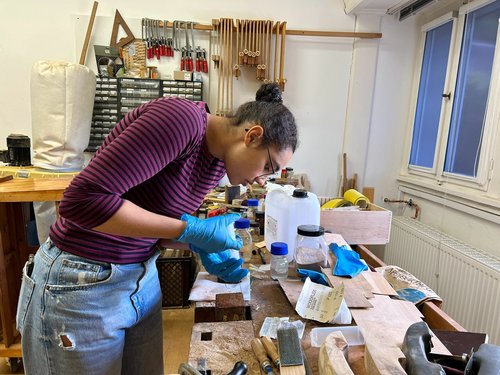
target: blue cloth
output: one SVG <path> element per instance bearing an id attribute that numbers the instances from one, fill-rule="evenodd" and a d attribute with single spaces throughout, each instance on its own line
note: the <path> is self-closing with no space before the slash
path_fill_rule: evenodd
<path id="1" fill-rule="evenodd" d="M 313 282 L 327 286 L 330 286 L 327 279 L 326 279 L 325 275 L 319 272 L 311 270 L 298 268 L 299 269 L 296 269 L 297 274 L 300 276 L 302 281 L 306 281 L 305 280 L 308 276 L 311 280 Z"/>
<path id="2" fill-rule="evenodd" d="M 207 272 L 227 282 L 234 283 L 241 281 L 244 277 L 248 275 L 249 271 L 241 267 L 243 263 L 243 259 L 234 257 L 229 249 L 215 253 L 209 253 L 204 251 L 204 250 L 191 245 L 191 250 L 199 254 L 201 261 Z"/>
<path id="3" fill-rule="evenodd" d="M 335 243 L 331 243 L 329 246 L 330 250 L 332 251 L 336 258 L 336 262 L 335 266 L 333 270 L 333 275 L 353 278 L 361 272 L 369 269 L 368 268 L 367 265 L 360 260 L 359 254 L 344 245 L 340 246 Z"/>

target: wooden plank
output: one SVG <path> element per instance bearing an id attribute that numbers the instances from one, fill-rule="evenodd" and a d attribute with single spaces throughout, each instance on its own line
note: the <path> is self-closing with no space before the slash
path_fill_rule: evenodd
<path id="1" fill-rule="evenodd" d="M 391 295 L 396 296 L 397 294 L 396 292 L 388 282 L 383 276 L 383 275 L 377 272 L 368 271 L 364 271 L 361 273 L 366 280 L 372 287 L 372 293 L 375 294 Z"/>
<path id="2" fill-rule="evenodd" d="M 358 275 L 354 278 L 346 278 L 334 276 L 331 269 L 322 269 L 323 275 L 324 273 L 332 286 L 339 286 L 342 282 L 345 286 L 344 297 L 346 303 L 349 308 L 368 308 L 372 307 L 371 303 L 366 298 L 372 298 L 371 287 L 362 275 Z"/>
<path id="3" fill-rule="evenodd" d="M 260 375 L 260 370 L 259 365 L 250 345 L 251 341 L 254 337 L 254 329 L 252 321 L 233 321 L 231 322 L 199 323 L 194 324 L 192 331 L 189 354 L 189 363 L 196 365 L 201 357 L 207 359 L 207 369 L 211 370 L 212 374 L 225 374 L 230 372 L 236 362 L 241 360 L 247 363 L 249 368 L 247 374 Z"/>
<path id="4" fill-rule="evenodd" d="M 440 308 L 433 303 L 433 301 L 426 301 L 420 306 L 424 319 L 431 329 L 439 329 L 453 331 L 459 331 L 464 332 L 467 330 L 453 319 Z"/>
<path id="5" fill-rule="evenodd" d="M 387 296 L 380 295 L 376 295 L 369 301 L 373 304 L 373 309 L 351 309 L 351 313 L 356 323 L 362 331 L 366 341 L 368 336 L 375 336 L 375 340 L 381 340 L 387 348 L 392 346 L 401 348 L 406 331 L 411 324 L 421 321 L 423 316 L 413 303 L 406 301 L 392 299 Z M 451 354 L 436 337 L 433 337 L 433 353 L 444 354 Z"/>
<path id="6" fill-rule="evenodd" d="M 295 309 L 295 307 L 304 284 L 301 280 L 297 279 L 280 279 L 279 283 L 290 303 Z"/>

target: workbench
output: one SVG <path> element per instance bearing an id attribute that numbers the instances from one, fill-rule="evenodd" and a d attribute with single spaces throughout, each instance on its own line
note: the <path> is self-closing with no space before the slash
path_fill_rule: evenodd
<path id="1" fill-rule="evenodd" d="M 250 339 L 258 336 L 265 317 L 289 317 L 291 321 L 300 320 L 307 324 L 301 342 L 301 345 L 313 374 L 319 374 L 318 364 L 319 348 L 311 347 L 311 329 L 318 327 L 329 327 L 333 325 L 301 318 L 295 310 L 285 292 L 278 281 L 273 280 L 269 277 L 264 277 L 260 279 L 254 279 L 251 285 L 251 301 L 246 303 L 249 310 L 247 317 L 250 321 L 228 322 L 210 322 L 208 314 L 203 312 L 214 306 L 214 302 L 195 302 L 195 322 L 191 339 L 189 358 L 190 364 L 196 364 L 196 358 L 205 355 L 208 359 L 208 369 L 212 370 L 212 374 L 223 374 L 225 369 L 229 371 L 237 360 L 248 361 L 250 369 L 248 374 L 257 374 L 261 373 L 250 346 Z M 411 303 L 405 302 L 410 315 L 418 317 L 420 313 L 431 329 L 439 329 L 451 331 L 466 331 L 462 327 L 431 301 L 427 301 L 418 309 Z M 369 375 L 365 369 L 365 350 L 363 346 L 349 348 L 348 362 L 353 372 L 357 375 Z M 218 334 L 226 340 L 231 331 L 240 336 L 239 342 L 235 344 L 241 347 L 233 352 L 237 355 L 229 352 L 227 344 L 223 344 L 225 349 L 221 351 L 215 338 Z M 353 247 L 371 267 L 384 266 L 383 262 L 375 256 L 364 246 Z M 206 346 L 200 345 L 199 332 L 208 332 L 213 333 L 214 341 Z M 252 259 L 253 264 L 259 263 L 255 255 Z M 376 299 L 369 301 L 381 301 L 377 298 L 389 296 L 376 296 Z M 251 333 L 245 332 L 245 329 L 253 331 Z M 231 338 L 233 344 L 238 340 Z"/>
<path id="2" fill-rule="evenodd" d="M 48 172 L 42 175 L 35 173 L 30 174 L 41 177 L 16 178 L 0 183 L 0 312 L 1 320 L 0 343 L 0 357 L 18 358 L 22 357 L 19 332 L 15 329 L 15 319 L 17 304 L 21 283 L 22 269 L 30 254 L 36 252 L 37 248 L 28 246 L 26 239 L 26 225 L 29 220 L 30 212 L 30 202 L 43 201 L 60 201 L 64 191 L 76 173 L 69 174 L 53 173 Z M 8 174 L 0 167 L 0 176 Z M 51 175 L 57 177 L 51 179 Z"/>

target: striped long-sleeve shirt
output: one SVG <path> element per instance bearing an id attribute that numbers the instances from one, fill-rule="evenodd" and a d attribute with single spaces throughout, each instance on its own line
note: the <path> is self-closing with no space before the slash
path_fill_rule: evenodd
<path id="1" fill-rule="evenodd" d="M 131 112 L 117 124 L 84 170 L 75 177 L 65 192 L 59 208 L 60 217 L 50 230 L 50 238 L 61 250 L 95 260 L 118 263 L 131 263 L 144 261 L 154 253 L 157 238 L 136 238 L 106 234 L 90 229 L 102 224 L 112 217 L 126 199 L 151 212 L 179 219 L 182 213 L 192 213 L 197 209 L 208 191 L 214 187 L 225 174 L 224 162 L 209 153 L 205 139 L 207 120 L 207 114 L 203 104 L 175 98 L 162 98 L 145 104 Z"/>

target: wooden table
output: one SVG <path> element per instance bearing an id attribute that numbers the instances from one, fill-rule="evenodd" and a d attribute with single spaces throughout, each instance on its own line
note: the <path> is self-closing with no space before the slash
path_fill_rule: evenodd
<path id="1" fill-rule="evenodd" d="M 53 178 L 17 178 L 0 184 L 0 308 L 1 324 L 0 357 L 21 357 L 20 336 L 15 327 L 15 318 L 22 274 L 22 268 L 30 253 L 34 253 L 37 249 L 28 246 L 25 236 L 26 224 L 29 220 L 30 212 L 30 202 L 39 201 L 60 201 L 64 191 L 74 176 Z"/>
<path id="2" fill-rule="evenodd" d="M 278 282 L 264 276 L 262 279 L 255 279 L 252 284 L 252 299 L 248 304 L 251 310 L 251 320 L 255 337 L 259 337 L 259 332 L 265 317 L 290 317 L 290 320 L 301 320 L 307 323 L 301 342 L 303 349 L 313 374 L 319 374 L 318 364 L 319 348 L 311 347 L 311 330 L 316 327 L 332 326 L 331 325 L 309 320 L 302 319 L 295 310 Z M 466 331 L 462 327 L 432 302 L 426 302 L 420 309 L 425 320 L 431 329 L 442 329 L 454 331 Z M 349 352 L 349 364 L 355 374 L 366 375 L 365 364 L 365 347 L 354 347 Z M 364 246 L 353 247 L 369 265 L 373 267 L 384 266 L 383 262 L 375 256 Z M 242 343 L 242 348 L 240 349 L 241 359 L 247 359 L 253 356 L 248 354 L 247 343 Z M 236 359 L 225 353 L 228 362 L 224 364 L 222 368 L 230 368 Z M 190 359 L 199 355 L 199 347 L 194 347 L 191 342 Z M 196 308 L 211 304 L 202 302 L 196 304 Z M 252 363 L 251 374 L 256 374 L 255 364 Z M 257 264 L 258 260 L 254 255 L 252 263 Z M 218 350 L 214 341 L 213 351 Z"/>

